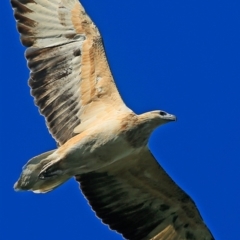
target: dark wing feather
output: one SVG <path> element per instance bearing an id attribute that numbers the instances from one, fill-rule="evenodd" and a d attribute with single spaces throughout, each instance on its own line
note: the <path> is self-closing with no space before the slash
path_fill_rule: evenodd
<path id="1" fill-rule="evenodd" d="M 45 117 L 48 128 L 52 135 L 60 145 L 64 143 L 72 137 L 86 128 L 96 120 L 105 115 L 109 116 L 112 111 L 126 110 L 127 109 L 121 99 L 116 87 L 109 68 L 99 31 L 91 20 L 78 0 L 10 0 L 14 10 L 14 15 L 17 21 L 17 28 L 21 35 L 21 43 L 28 48 L 26 52 L 26 57 L 28 61 L 28 66 L 31 71 L 29 82 L 31 88 L 31 92 L 40 111 Z"/>
<path id="2" fill-rule="evenodd" d="M 212 240 L 214 239 L 210 232 L 204 223 L 194 203 L 187 194 L 182 191 L 171 179 L 160 166 L 156 161 L 148 149 L 144 149 L 140 154 L 123 159 L 120 163 L 113 164 L 105 169 L 98 171 L 76 176 L 76 180 L 79 181 L 82 191 L 98 217 L 101 218 L 104 223 L 109 225 L 111 229 L 115 230 L 122 234 L 126 239 L 135 240 L 159 239 L 164 240 L 181 240 L 185 239 L 194 240 Z"/>

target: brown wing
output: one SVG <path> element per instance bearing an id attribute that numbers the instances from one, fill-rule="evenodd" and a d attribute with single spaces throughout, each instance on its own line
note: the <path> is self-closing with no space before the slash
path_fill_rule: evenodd
<path id="1" fill-rule="evenodd" d="M 28 65 L 31 71 L 30 75 L 29 84 L 32 88 L 31 93 L 34 96 L 36 105 L 39 107 L 41 113 L 45 116 L 47 125 L 52 135 L 61 145 L 73 136 L 83 130 L 82 123 L 84 128 L 104 115 L 109 115 L 112 111 L 127 110 L 117 90 L 106 58 L 100 34 L 98 30 L 86 13 L 84 9 L 78 0 L 10 0 L 14 10 L 14 15 L 17 21 L 17 28 L 21 35 L 22 44 L 27 47 L 26 54 Z"/>
<path id="2" fill-rule="evenodd" d="M 125 239 L 136 240 L 147 240 L 151 239 L 158 240 L 210 240 L 214 239 L 210 232 L 204 223 L 194 203 L 188 195 L 179 188 L 160 166 L 146 147 L 140 154 L 129 157 L 104 169 L 86 174 L 76 176 L 76 180 L 80 182 L 81 189 L 98 217 L 112 229 L 117 231 L 123 235 Z"/>

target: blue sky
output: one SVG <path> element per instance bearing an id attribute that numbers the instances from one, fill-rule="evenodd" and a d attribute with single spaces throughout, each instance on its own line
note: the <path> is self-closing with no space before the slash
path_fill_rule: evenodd
<path id="1" fill-rule="evenodd" d="M 239 225 L 240 203 L 240 74 L 240 1 L 204 0 L 200 1 L 158 0 L 145 1 L 141 0 L 122 1 L 102 0 L 82 0 L 83 5 L 102 33 L 109 62 L 119 90 L 127 105 L 137 113 L 159 109 L 178 115 L 178 121 L 164 126 L 156 130 L 150 140 L 150 148 L 163 167 L 171 176 L 195 201 L 206 223 L 217 240 L 240 239 Z M 111 231 L 97 219 L 78 189 L 78 185 L 73 179 L 54 191 L 44 195 L 37 195 L 29 192 L 15 193 L 12 187 L 20 173 L 22 167 L 29 158 L 56 147 L 54 140 L 50 136 L 29 92 L 27 81 L 29 73 L 24 56 L 24 47 L 21 46 L 9 2 L 5 0 L 1 2 L 0 16 L 1 32 L 0 45 L 1 67 L 0 110 L 1 115 L 0 180 L 0 220 L 1 224 L 0 233 L 1 239 L 48 240 L 54 239 L 119 240 L 121 236 Z"/>

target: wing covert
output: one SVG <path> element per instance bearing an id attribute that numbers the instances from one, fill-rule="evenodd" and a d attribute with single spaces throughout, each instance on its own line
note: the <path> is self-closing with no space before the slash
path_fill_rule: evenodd
<path id="1" fill-rule="evenodd" d="M 113 79 L 107 60 L 99 31 L 87 14 L 78 0 L 10 0 L 14 10 L 14 15 L 17 21 L 17 28 L 21 35 L 21 41 L 24 46 L 29 47 L 26 51 L 26 57 L 28 61 L 28 66 L 31 72 L 29 82 L 31 88 L 31 92 L 40 111 L 45 117 L 47 125 L 52 135 L 60 145 L 62 144 L 82 130 L 81 125 L 83 122 L 85 128 L 96 119 L 113 111 L 127 110 L 118 92 Z"/>

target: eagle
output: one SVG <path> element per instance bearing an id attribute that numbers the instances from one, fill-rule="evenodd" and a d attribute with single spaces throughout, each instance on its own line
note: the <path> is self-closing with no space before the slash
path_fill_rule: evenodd
<path id="1" fill-rule="evenodd" d="M 214 240 L 213 236 L 205 224 L 193 200 L 173 181 L 156 160 L 148 148 L 148 141 L 151 134 L 157 127 L 176 120 L 175 116 L 162 110 L 157 110 L 137 115 L 125 105 L 116 87 L 106 56 L 101 35 L 98 29 L 87 14 L 78 0 L 11 0 L 22 44 L 27 48 L 25 54 L 30 71 L 29 84 L 31 88 L 31 93 L 40 112 L 44 116 L 50 133 L 57 143 L 57 149 L 44 153 L 29 160 L 23 168 L 22 173 L 13 188 L 17 191 L 32 191 L 36 193 L 45 193 L 51 191 L 73 177 L 78 181 L 82 192 L 98 217 L 113 230 L 121 234 L 127 240 Z"/>

